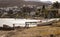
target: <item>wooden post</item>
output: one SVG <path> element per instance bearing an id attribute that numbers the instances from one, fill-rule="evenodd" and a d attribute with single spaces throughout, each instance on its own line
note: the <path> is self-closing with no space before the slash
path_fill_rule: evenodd
<path id="1" fill-rule="evenodd" d="M 29 23 L 28 25 L 26 21 L 25 26 L 27 28 L 29 28 Z"/>
<path id="2" fill-rule="evenodd" d="M 51 33 L 50 37 L 54 37 L 53 33 L 52 35 Z"/>
<path id="3" fill-rule="evenodd" d="M 15 24 L 13 24 L 13 28 L 15 31 Z"/>

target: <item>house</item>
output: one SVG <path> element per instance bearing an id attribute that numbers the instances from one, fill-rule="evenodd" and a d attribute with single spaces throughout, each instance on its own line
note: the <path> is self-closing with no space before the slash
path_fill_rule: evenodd
<path id="1" fill-rule="evenodd" d="M 38 23 L 36 22 L 25 22 L 25 27 L 28 27 L 37 26 Z"/>

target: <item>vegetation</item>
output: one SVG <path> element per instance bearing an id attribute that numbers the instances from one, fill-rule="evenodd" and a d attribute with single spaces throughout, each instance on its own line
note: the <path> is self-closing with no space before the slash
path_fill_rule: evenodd
<path id="1" fill-rule="evenodd" d="M 52 24 L 53 26 L 60 27 L 60 21 L 57 22 Z"/>
<path id="2" fill-rule="evenodd" d="M 52 4 L 53 8 L 59 9 L 60 8 L 60 4 L 57 0 L 54 4 L 53 2 L 53 6 Z"/>
<path id="3" fill-rule="evenodd" d="M 27 7 L 26 5 L 25 7 L 19 8 L 20 11 L 13 11 L 13 9 L 8 11 L 4 10 L 4 11 L 2 10 L 2 11 L 0 11 L 0 17 L 3 17 L 4 18 L 4 17 L 7 17 L 7 18 L 32 18 L 32 17 L 43 17 L 43 18 L 57 18 L 58 17 L 59 18 L 60 17 L 60 14 L 58 13 L 58 9 L 60 8 L 60 3 L 59 2 L 54 2 L 51 6 L 51 8 L 50 9 L 47 8 L 47 6 L 43 5 L 42 8 L 37 9 L 37 7 L 33 7 L 31 8 L 31 7 Z M 4 12 L 7 12 L 7 14 L 4 14 Z M 35 14 L 33 14 L 33 12 L 35 12 Z M 48 6 L 49 8 L 50 6 Z M 18 10 L 18 9 L 17 9 Z M 3 12 L 3 13 L 2 13 Z M 16 12 L 16 13 L 15 12 Z M 32 14 L 31 13 L 32 13 Z M 32 15 L 33 14 L 33 15 Z"/>

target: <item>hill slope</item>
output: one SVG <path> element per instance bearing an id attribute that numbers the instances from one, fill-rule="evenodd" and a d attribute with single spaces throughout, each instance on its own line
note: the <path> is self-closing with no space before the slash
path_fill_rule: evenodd
<path id="1" fill-rule="evenodd" d="M 26 5 L 39 5 L 37 6 L 44 5 L 49 5 L 51 3 L 47 3 L 39 2 L 30 1 L 18 0 L 0 0 L 0 7 L 4 7 L 11 6 L 20 6 L 25 4 Z"/>

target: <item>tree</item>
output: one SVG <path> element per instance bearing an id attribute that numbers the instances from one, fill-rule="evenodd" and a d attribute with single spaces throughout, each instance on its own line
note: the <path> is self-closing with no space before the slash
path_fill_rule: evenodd
<path id="1" fill-rule="evenodd" d="M 45 19 L 46 15 L 46 12 L 45 5 L 43 5 L 42 8 L 42 15 Z"/>
<path id="2" fill-rule="evenodd" d="M 13 14 L 13 10 L 9 10 L 8 13 L 9 14 Z"/>
<path id="3" fill-rule="evenodd" d="M 57 15 L 58 13 L 57 12 L 59 11 L 55 10 L 51 10 L 48 14 L 47 18 L 57 18 L 58 16 Z"/>
<path id="4" fill-rule="evenodd" d="M 13 12 L 14 14 L 13 10 L 9 10 L 8 12 L 8 16 L 11 17 L 13 17 Z"/>
<path id="5" fill-rule="evenodd" d="M 45 9 L 45 5 L 43 5 L 42 8 L 43 11 Z"/>
<path id="6" fill-rule="evenodd" d="M 34 9 L 29 7 L 28 7 L 24 7 L 21 9 L 24 14 L 28 14 L 30 17 L 30 12 Z"/>
<path id="7" fill-rule="evenodd" d="M 58 8 L 56 9 L 60 8 L 60 4 L 57 0 L 54 4 L 53 2 L 53 6 L 52 4 L 53 8 Z"/>

